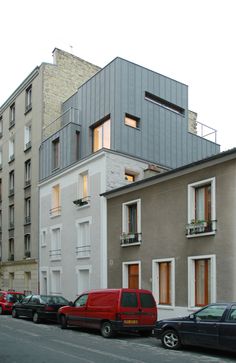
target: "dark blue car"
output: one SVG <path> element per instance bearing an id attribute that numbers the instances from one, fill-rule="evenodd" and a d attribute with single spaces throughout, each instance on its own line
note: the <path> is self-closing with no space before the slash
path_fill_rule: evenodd
<path id="1" fill-rule="evenodd" d="M 212 348 L 234 352 L 236 352 L 236 302 L 234 303 L 216 303 L 208 305 L 194 313 L 186 317 L 161 320 L 156 324 L 155 333 L 156 337 L 162 341 L 162 344 L 165 348 L 175 350 L 180 348 L 184 345 L 201 346 L 201 347 Z"/>

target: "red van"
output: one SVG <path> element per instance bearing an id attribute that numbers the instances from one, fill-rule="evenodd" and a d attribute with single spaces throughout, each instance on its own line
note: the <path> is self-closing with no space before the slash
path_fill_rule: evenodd
<path id="1" fill-rule="evenodd" d="M 68 326 L 74 326 L 99 329 L 103 337 L 108 338 L 112 337 L 117 331 L 137 331 L 143 335 L 150 335 L 155 326 L 157 319 L 157 310 L 156 303 L 151 291 L 140 289 L 129 289 L 122 288 L 118 289 L 109 289 L 93 290 L 82 294 L 69 306 L 65 306 L 59 309 L 58 314 L 58 319 L 62 328 L 66 328 Z"/>

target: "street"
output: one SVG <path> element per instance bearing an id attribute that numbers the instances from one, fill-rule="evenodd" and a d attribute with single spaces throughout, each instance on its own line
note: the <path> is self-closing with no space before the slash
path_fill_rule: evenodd
<path id="1" fill-rule="evenodd" d="M 51 323 L 41 324 L 34 324 L 32 321 L 24 319 L 14 319 L 9 315 L 4 315 L 0 317 L 0 362 L 3 363 L 96 363 L 115 363 L 119 362 L 124 363 L 151 363 L 156 362 L 160 363 L 167 362 L 195 363 L 199 362 L 204 363 L 212 363 L 235 362 L 236 359 L 233 354 L 224 353 L 205 349 L 189 348 L 178 351 L 169 351 L 162 348 L 161 343 L 153 337 L 144 338 L 134 334 L 122 334 L 113 339 L 105 339 L 101 337 L 99 332 L 89 332 L 79 329 L 69 329 L 63 330 L 56 324 Z"/>

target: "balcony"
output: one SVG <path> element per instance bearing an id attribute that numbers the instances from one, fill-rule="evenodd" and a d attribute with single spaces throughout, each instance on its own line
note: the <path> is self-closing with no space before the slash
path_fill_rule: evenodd
<path id="1" fill-rule="evenodd" d="M 26 151 L 31 148 L 32 144 L 31 146 L 31 141 L 28 141 L 25 145 L 24 151 Z"/>
<path id="2" fill-rule="evenodd" d="M 142 233 L 125 233 L 123 232 L 120 236 L 120 241 L 121 247 L 123 247 L 132 245 L 140 245 L 142 241 Z"/>
<path id="3" fill-rule="evenodd" d="M 190 223 L 186 225 L 186 235 L 187 237 L 196 236 L 202 235 L 215 234 L 216 230 L 216 221 L 210 220 L 212 221 L 207 221 L 204 220 L 200 221 L 193 221 Z"/>
<path id="4" fill-rule="evenodd" d="M 50 258 L 52 261 L 61 260 L 61 249 L 53 249 L 55 250 L 50 250 L 49 253 Z"/>
<path id="5" fill-rule="evenodd" d="M 14 254 L 9 254 L 8 261 L 14 261 Z"/>
<path id="6" fill-rule="evenodd" d="M 58 207 L 55 207 L 49 210 L 51 211 L 49 212 L 51 217 L 55 217 L 61 215 L 61 206 L 56 206 Z"/>
<path id="7" fill-rule="evenodd" d="M 27 225 L 25 224 L 30 224 L 31 222 L 31 217 L 30 216 L 26 216 L 25 219 L 25 223 L 23 224 Z"/>
<path id="8" fill-rule="evenodd" d="M 79 258 L 89 258 L 91 253 L 91 245 L 84 245 L 76 247 L 76 257 Z"/>
<path id="9" fill-rule="evenodd" d="M 25 258 L 30 258 L 31 256 L 31 252 L 29 251 L 25 251 Z"/>

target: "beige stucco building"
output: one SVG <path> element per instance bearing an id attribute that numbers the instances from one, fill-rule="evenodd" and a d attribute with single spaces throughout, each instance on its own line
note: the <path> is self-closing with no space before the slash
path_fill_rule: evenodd
<path id="1" fill-rule="evenodd" d="M 6 289 L 13 288 L 17 290 L 38 291 L 38 248 L 39 223 L 38 182 L 39 160 L 39 147 L 43 139 L 55 131 L 58 126 L 56 120 L 61 114 L 61 103 L 76 92 L 77 88 L 98 71 L 99 67 L 62 50 L 55 48 L 53 52 L 53 63 L 43 63 L 32 71 L 0 108 L 0 289 Z"/>

